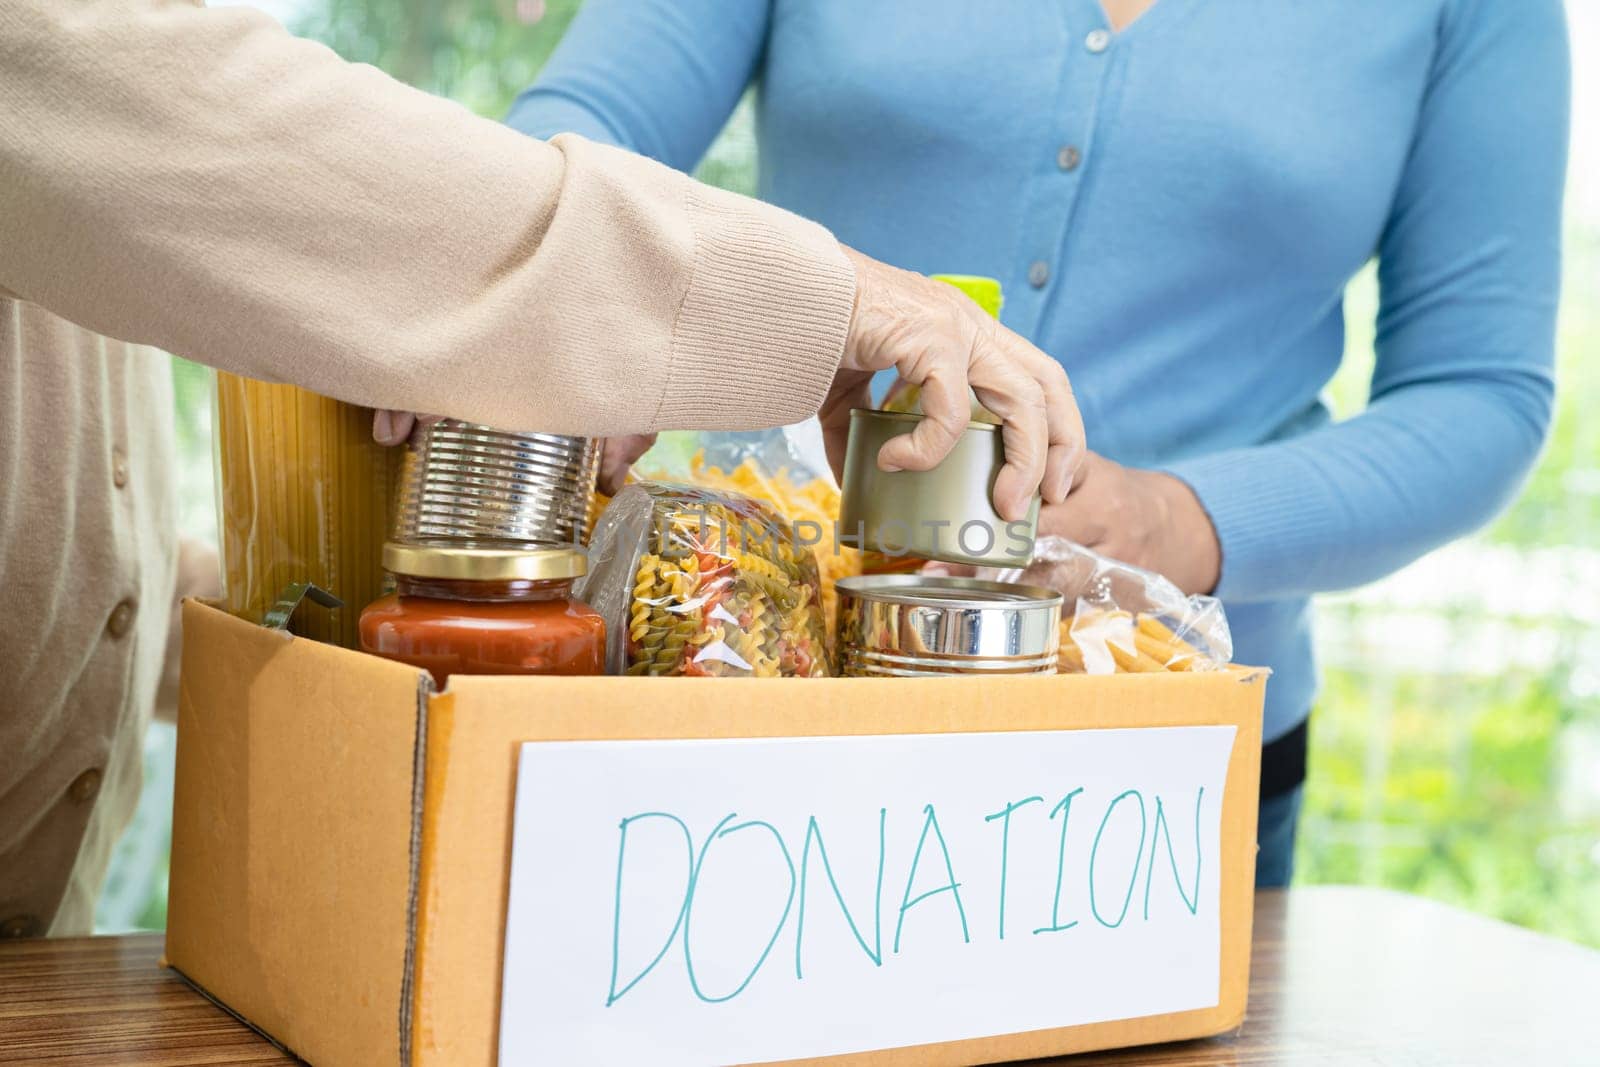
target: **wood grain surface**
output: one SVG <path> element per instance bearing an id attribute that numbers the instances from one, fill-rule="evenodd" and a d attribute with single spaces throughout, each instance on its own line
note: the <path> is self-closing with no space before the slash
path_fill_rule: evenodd
<path id="1" fill-rule="evenodd" d="M 1240 1031 L 1215 1039 L 1086 1055 L 1053 1062 L 1073 1067 L 1140 1064 L 1188 1067 L 1259 1064 L 1450 1065 L 1600 1064 L 1600 953 L 1416 898 L 1369 889 L 1310 888 L 1258 894 L 1249 1015 Z M 297 1062 L 161 967 L 161 936 L 136 936 L 0 943 L 0 1064 L 101 1065 L 280 1064 Z"/>

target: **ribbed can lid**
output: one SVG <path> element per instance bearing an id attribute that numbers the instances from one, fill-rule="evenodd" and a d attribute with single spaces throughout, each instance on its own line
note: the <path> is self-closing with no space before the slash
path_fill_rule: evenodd
<path id="1" fill-rule="evenodd" d="M 407 447 L 391 538 L 400 544 L 519 549 L 582 545 L 586 540 L 597 512 L 596 488 L 601 447 L 597 439 L 533 432 L 504 431 L 454 420 L 444 420 L 420 430 Z"/>

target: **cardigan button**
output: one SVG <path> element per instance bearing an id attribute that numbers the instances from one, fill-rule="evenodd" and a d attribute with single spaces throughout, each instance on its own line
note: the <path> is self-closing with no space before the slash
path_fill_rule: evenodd
<path id="1" fill-rule="evenodd" d="M 111 638 L 119 639 L 125 636 L 131 627 L 137 606 L 133 600 L 127 599 L 117 604 L 107 620 L 106 629 Z"/>
<path id="2" fill-rule="evenodd" d="M 1087 34 L 1085 41 L 1085 47 L 1092 54 L 1099 54 L 1105 52 L 1111 43 L 1111 34 L 1103 29 L 1095 29 Z"/>
<path id="3" fill-rule="evenodd" d="M 1027 278 L 1030 285 L 1036 289 L 1042 288 L 1048 283 L 1050 276 L 1050 269 L 1047 263 L 1043 261 L 1035 261 L 1029 268 Z"/>
<path id="4" fill-rule="evenodd" d="M 69 786 L 68 795 L 75 803 L 82 804 L 93 799 L 99 791 L 102 781 L 102 772 L 96 768 L 91 768 L 78 776 Z"/>
<path id="5" fill-rule="evenodd" d="M 1072 145 L 1066 145 L 1059 149 L 1057 157 L 1058 166 L 1061 171 L 1070 172 L 1074 170 L 1080 165 L 1082 157 L 1079 149 Z"/>

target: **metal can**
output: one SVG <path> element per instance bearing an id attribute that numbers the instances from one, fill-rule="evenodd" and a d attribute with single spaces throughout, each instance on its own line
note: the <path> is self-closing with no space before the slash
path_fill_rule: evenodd
<path id="1" fill-rule="evenodd" d="M 924 416 L 910 413 L 857 409 L 851 412 L 841 500 L 840 537 L 859 538 L 862 548 L 891 556 L 999 567 L 1026 566 L 1035 545 L 1040 499 L 1035 495 L 1025 519 L 1007 523 L 995 510 L 992 498 L 995 481 L 1005 462 L 1000 426 L 971 422 L 944 461 L 932 470 L 885 472 L 876 465 L 879 451 L 890 438 L 913 430 Z"/>
<path id="2" fill-rule="evenodd" d="M 529 549 L 581 545 L 586 541 L 598 509 L 595 494 L 601 448 L 597 439 L 532 432 L 514 432 L 445 419 L 420 430 L 409 445 L 403 464 L 392 539 L 402 544 L 481 548 Z"/>
<path id="3" fill-rule="evenodd" d="M 968 674 L 1055 674 L 1063 596 L 1048 589 L 1011 583 L 911 575 L 875 575 L 843 579 L 838 582 L 838 673 L 843 676 L 917 677 Z"/>

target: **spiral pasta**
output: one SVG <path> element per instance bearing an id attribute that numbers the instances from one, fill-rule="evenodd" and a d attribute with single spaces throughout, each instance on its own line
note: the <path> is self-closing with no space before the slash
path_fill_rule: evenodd
<path id="1" fill-rule="evenodd" d="M 816 538 L 815 545 L 790 545 L 790 552 L 814 554 L 819 580 L 819 600 L 825 624 L 830 627 L 835 616 L 834 586 L 838 579 L 862 573 L 862 553 L 854 546 L 839 543 L 835 535 L 840 507 L 840 491 L 829 477 L 799 477 L 786 466 L 770 471 L 752 456 L 736 465 L 726 469 L 708 463 L 702 449 L 690 459 L 688 478 L 694 485 L 721 491 L 731 491 L 770 505 L 792 524 L 789 529 L 807 539 Z"/>
<path id="2" fill-rule="evenodd" d="M 626 598 L 615 617 L 621 629 L 620 670 L 634 676 L 767 677 L 816 677 L 828 672 L 818 570 L 810 547 L 796 544 L 792 530 L 766 505 L 733 493 L 657 483 L 634 483 L 619 494 L 596 529 L 591 558 L 606 561 L 592 570 L 581 595 L 605 614 L 615 601 Z M 635 556 L 624 543 L 640 542 Z"/>

